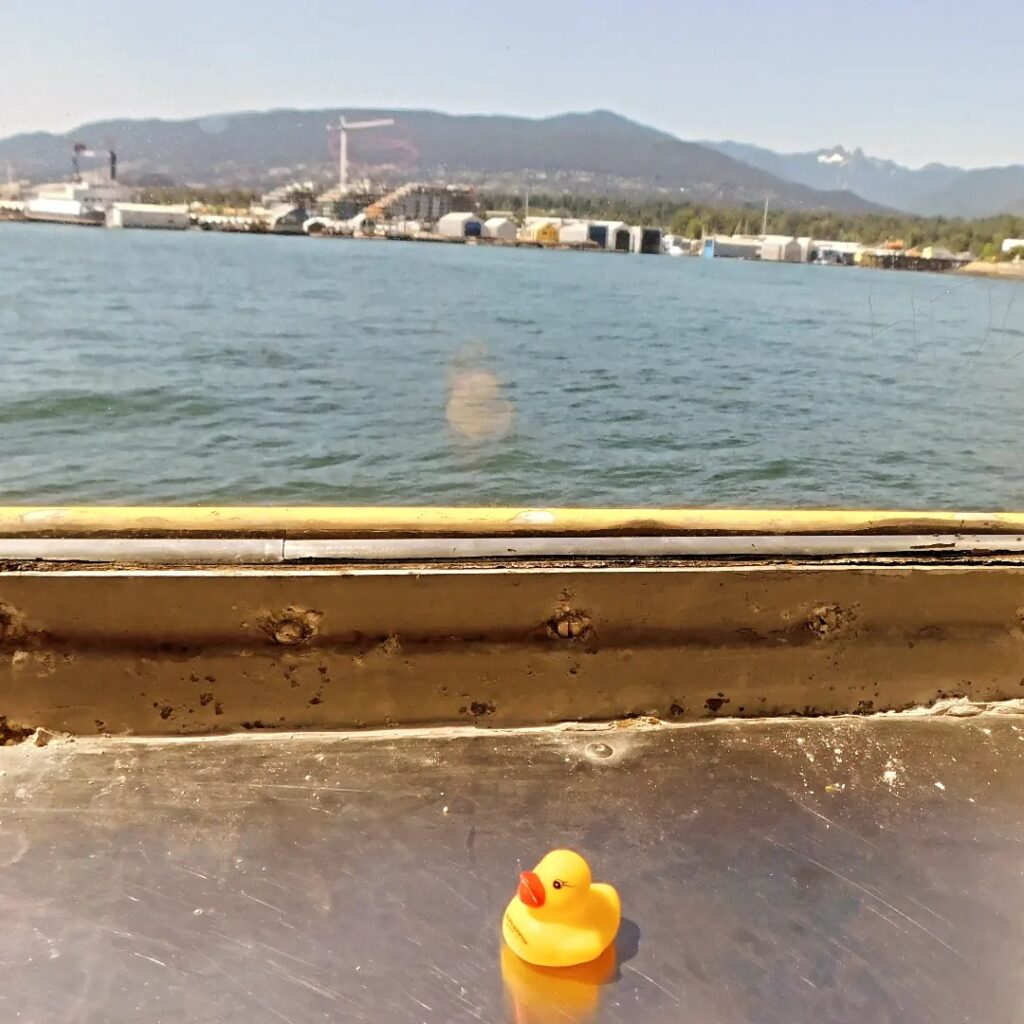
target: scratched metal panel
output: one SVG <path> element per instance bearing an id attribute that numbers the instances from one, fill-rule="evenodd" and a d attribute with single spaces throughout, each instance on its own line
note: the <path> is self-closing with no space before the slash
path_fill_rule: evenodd
<path id="1" fill-rule="evenodd" d="M 1024 877 L 1020 870 L 1024 814 L 1024 719 L 1008 716 L 954 720 L 889 717 L 729 724 L 596 732 L 473 732 L 453 737 L 304 735 L 168 741 L 82 740 L 0 749 L 0 904 L 6 910 L 0 945 L 5 1020 L 41 1024 L 144 1020 L 149 1024 L 559 1021 L 731 1024 L 1019 1023 L 1024 969 Z M 499 922 L 519 870 L 562 843 L 586 852 L 598 877 L 619 886 L 626 918 L 613 961 L 594 976 L 536 974 L 500 957 Z"/>

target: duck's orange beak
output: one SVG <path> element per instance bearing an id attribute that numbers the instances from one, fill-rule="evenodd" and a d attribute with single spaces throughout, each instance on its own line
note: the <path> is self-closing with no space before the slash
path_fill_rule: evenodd
<path id="1" fill-rule="evenodd" d="M 543 883 L 536 873 L 532 871 L 525 871 L 520 874 L 518 890 L 518 896 L 523 903 L 531 907 L 541 907 L 545 903 L 546 893 Z"/>

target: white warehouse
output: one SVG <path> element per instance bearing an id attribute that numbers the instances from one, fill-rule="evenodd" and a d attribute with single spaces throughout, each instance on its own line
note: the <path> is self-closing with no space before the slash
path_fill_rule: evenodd
<path id="1" fill-rule="evenodd" d="M 610 250 L 629 252 L 630 248 L 630 229 L 623 221 L 598 221 L 593 223 L 590 238 L 600 246 Z"/>
<path id="2" fill-rule="evenodd" d="M 107 208 L 105 224 L 109 228 L 138 228 L 183 230 L 191 226 L 188 205 L 161 205 L 125 202 L 114 202 Z"/>
<path id="3" fill-rule="evenodd" d="M 483 224 L 473 213 L 459 212 L 453 212 L 445 215 L 438 220 L 436 230 L 441 237 L 454 238 L 479 237 L 482 233 Z"/>
<path id="4" fill-rule="evenodd" d="M 560 228 L 558 235 L 559 243 L 565 245 L 583 245 L 591 242 L 590 233 L 590 224 L 585 221 L 573 221 L 564 223 Z"/>
<path id="5" fill-rule="evenodd" d="M 507 217 L 491 217 L 482 224 L 482 237 L 495 239 L 510 242 L 515 242 L 518 235 L 517 225 Z"/>
<path id="6" fill-rule="evenodd" d="M 660 254 L 662 250 L 662 232 L 660 228 L 634 226 L 629 229 L 629 251 L 633 253 L 652 254 Z"/>
<path id="7" fill-rule="evenodd" d="M 771 235 L 761 236 L 760 259 L 764 260 L 790 262 L 806 262 L 810 259 L 811 242 L 809 238 L 799 239 L 791 236 Z"/>

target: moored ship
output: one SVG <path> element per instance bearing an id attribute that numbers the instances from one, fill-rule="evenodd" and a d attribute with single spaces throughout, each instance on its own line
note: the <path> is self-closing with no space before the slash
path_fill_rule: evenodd
<path id="1" fill-rule="evenodd" d="M 117 155 L 112 149 L 109 153 L 109 176 L 107 180 L 86 181 L 80 169 L 80 157 L 92 154 L 82 143 L 76 143 L 72 162 L 73 172 L 71 181 L 41 185 L 25 203 L 24 216 L 29 220 L 92 226 L 99 226 L 105 223 L 107 211 L 113 203 L 131 198 L 131 192 L 117 181 Z"/>

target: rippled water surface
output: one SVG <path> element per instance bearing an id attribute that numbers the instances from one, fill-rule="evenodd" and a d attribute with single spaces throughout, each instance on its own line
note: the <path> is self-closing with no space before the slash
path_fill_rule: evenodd
<path id="1" fill-rule="evenodd" d="M 402 243 L 95 230 L 0 223 L 0 339 L 2 347 L 0 502 L 110 502 L 779 505 L 1024 508 L 1024 300 L 1016 283 L 835 268 Z"/>

